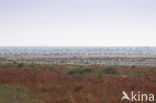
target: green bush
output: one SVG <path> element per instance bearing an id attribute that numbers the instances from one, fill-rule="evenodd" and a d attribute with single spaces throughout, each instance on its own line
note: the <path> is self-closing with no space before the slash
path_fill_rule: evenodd
<path id="1" fill-rule="evenodd" d="M 134 65 L 132 65 L 131 68 L 133 69 L 137 66 Z"/>
<path id="2" fill-rule="evenodd" d="M 123 70 L 121 74 L 124 75 L 134 75 L 132 76 L 137 75 L 142 75 L 144 73 L 142 71 L 138 71 L 130 70 L 125 70 L 124 72 Z"/>
<path id="3" fill-rule="evenodd" d="M 16 66 L 19 68 L 20 68 L 24 67 L 24 63 L 21 63 Z"/>
<path id="4" fill-rule="evenodd" d="M 115 68 L 111 67 L 105 69 L 102 71 L 106 74 L 118 74 L 118 72 Z"/>
<path id="5" fill-rule="evenodd" d="M 35 63 L 34 65 L 33 63 L 28 66 L 33 69 L 35 68 Z"/>
<path id="6" fill-rule="evenodd" d="M 95 72 L 91 69 L 87 68 L 85 69 L 77 69 L 71 70 L 67 73 L 71 75 L 78 74 L 83 74 Z"/>
<path id="7" fill-rule="evenodd" d="M 49 69 L 53 70 L 55 68 L 52 64 L 51 66 L 50 64 Z"/>

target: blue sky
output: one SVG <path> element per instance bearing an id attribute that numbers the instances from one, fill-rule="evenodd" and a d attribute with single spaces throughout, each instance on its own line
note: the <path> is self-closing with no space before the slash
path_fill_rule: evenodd
<path id="1" fill-rule="evenodd" d="M 156 46 L 156 0 L 0 0 L 0 46 L 61 46 Z"/>

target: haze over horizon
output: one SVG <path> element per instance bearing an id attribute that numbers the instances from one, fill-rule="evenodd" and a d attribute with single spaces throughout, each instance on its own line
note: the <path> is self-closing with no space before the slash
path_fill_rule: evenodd
<path id="1" fill-rule="evenodd" d="M 156 0 L 0 0 L 0 46 L 156 46 L 156 5 Z"/>

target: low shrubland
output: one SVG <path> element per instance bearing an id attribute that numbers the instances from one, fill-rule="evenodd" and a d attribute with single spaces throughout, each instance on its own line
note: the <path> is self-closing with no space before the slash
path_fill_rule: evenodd
<path id="1" fill-rule="evenodd" d="M 156 93 L 156 67 L 144 67 L 134 66 L 133 68 L 130 66 L 111 66 L 89 65 L 84 66 L 82 65 L 62 65 L 54 64 L 56 65 L 42 64 L 26 64 L 22 63 L 22 65 L 17 63 L 4 64 L 2 62 L 0 65 L 0 103 L 119 103 L 121 100 L 123 90 L 127 92 L 134 91 L 139 91 L 147 93 Z M 127 100 L 122 103 L 129 103 Z"/>

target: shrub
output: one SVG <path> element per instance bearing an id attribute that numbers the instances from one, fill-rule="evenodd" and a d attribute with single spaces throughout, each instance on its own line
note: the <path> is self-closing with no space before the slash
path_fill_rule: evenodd
<path id="1" fill-rule="evenodd" d="M 81 73 L 79 74 L 90 73 L 94 71 L 88 68 L 87 69 L 83 69 L 79 71 Z"/>
<path id="2" fill-rule="evenodd" d="M 20 68 L 23 67 L 24 67 L 24 63 L 21 63 L 16 66 Z"/>
<path id="3" fill-rule="evenodd" d="M 133 69 L 136 67 L 133 65 L 130 67 Z"/>
<path id="4" fill-rule="evenodd" d="M 53 70 L 54 68 L 55 67 L 51 65 L 50 64 L 49 69 Z"/>
<path id="5" fill-rule="evenodd" d="M 71 75 L 77 74 L 77 70 L 71 70 L 67 73 Z"/>
<path id="6" fill-rule="evenodd" d="M 35 67 L 35 63 L 34 65 L 33 63 L 29 65 L 29 67 L 34 69 Z"/>
<path id="7" fill-rule="evenodd" d="M 78 74 L 83 74 L 95 72 L 91 69 L 87 68 L 85 69 L 79 69 L 71 70 L 67 73 L 71 75 Z"/>
<path id="8" fill-rule="evenodd" d="M 115 68 L 111 67 L 105 69 L 102 71 L 106 74 L 118 74 L 118 72 Z"/>

